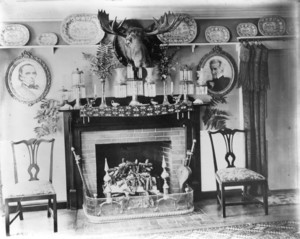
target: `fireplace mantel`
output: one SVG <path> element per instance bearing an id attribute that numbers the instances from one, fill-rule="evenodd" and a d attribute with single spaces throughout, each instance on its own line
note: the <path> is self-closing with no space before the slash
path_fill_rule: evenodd
<path id="1" fill-rule="evenodd" d="M 186 144 L 187 148 L 186 150 L 191 148 L 193 138 L 197 140 L 197 146 L 194 151 L 194 155 L 190 165 L 193 172 L 192 177 L 189 184 L 193 187 L 195 198 L 201 191 L 200 158 L 200 106 L 194 106 L 194 110 L 190 112 L 190 117 L 187 113 L 178 115 L 174 114 L 144 117 L 92 117 L 88 119 L 80 117 L 80 113 L 79 110 L 74 110 L 62 111 L 63 116 L 64 128 L 65 151 L 66 167 L 67 195 L 67 200 L 68 208 L 73 209 L 81 208 L 83 201 L 83 188 L 81 179 L 75 163 L 71 149 L 71 147 L 74 147 L 77 154 L 81 155 L 81 136 L 82 132 L 91 131 L 112 130 L 135 129 L 163 128 L 172 127 L 186 127 Z"/>

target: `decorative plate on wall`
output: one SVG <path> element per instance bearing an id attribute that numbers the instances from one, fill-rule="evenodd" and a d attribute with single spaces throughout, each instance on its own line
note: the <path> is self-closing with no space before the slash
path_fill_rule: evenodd
<path id="1" fill-rule="evenodd" d="M 298 25 L 294 20 L 290 19 L 289 19 L 287 20 L 286 21 L 286 34 L 291 35 L 297 35 L 297 25 Z"/>
<path id="2" fill-rule="evenodd" d="M 78 45 L 93 45 L 98 43 L 101 41 L 105 34 L 100 25 L 97 15 L 93 14 L 72 14 L 64 19 L 61 25 L 61 34 L 64 41 L 69 44 Z"/>
<path id="3" fill-rule="evenodd" d="M 285 33 L 286 29 L 286 25 L 285 21 L 282 17 L 278 16 L 267 16 L 260 18 L 258 22 L 258 28 L 260 33 L 265 36 L 275 36 L 282 35 Z"/>
<path id="4" fill-rule="evenodd" d="M 186 14 L 181 14 L 181 18 L 178 18 L 182 20 L 180 24 L 173 30 L 172 31 L 157 35 L 158 38 L 161 42 L 166 43 L 189 43 L 193 41 L 197 35 L 197 24 L 195 20 L 190 16 Z M 170 17 L 169 22 L 172 20 Z"/>
<path id="5" fill-rule="evenodd" d="M 27 45 L 25 44 L 29 41 L 30 35 L 28 28 L 23 25 L 19 24 L 4 24 L 0 26 L 0 44 L 3 46 L 20 46 Z"/>
<path id="6" fill-rule="evenodd" d="M 240 23 L 239 25 L 238 23 L 236 30 L 237 28 L 237 34 L 241 37 L 249 37 L 256 36 L 258 34 L 258 30 L 255 24 L 251 23 Z"/>
<path id="7" fill-rule="evenodd" d="M 228 29 L 226 27 L 222 26 L 211 26 L 207 28 L 206 27 L 205 33 L 205 37 L 208 42 L 213 43 L 221 43 L 228 42 L 230 38 L 230 33 Z"/>
<path id="8" fill-rule="evenodd" d="M 40 34 L 37 38 L 37 43 L 40 45 L 56 45 L 58 41 L 58 36 L 54 33 L 44 33 Z"/>

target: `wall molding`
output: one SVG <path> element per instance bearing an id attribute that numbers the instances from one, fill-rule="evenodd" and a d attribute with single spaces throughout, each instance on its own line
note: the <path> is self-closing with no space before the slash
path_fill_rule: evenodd
<path id="1" fill-rule="evenodd" d="M 254 1 L 250 1 L 247 3 L 232 4 L 233 1 L 223 1 L 218 4 L 212 4 L 207 1 L 204 3 L 192 1 L 178 2 L 170 4 L 161 1 L 156 4 L 152 3 L 137 3 L 134 1 L 130 4 L 119 1 L 106 1 L 100 6 L 92 1 L 88 4 L 75 1 L 71 4 L 66 1 L 22 1 L 9 3 L 5 0 L 0 6 L 0 21 L 9 22 L 32 21 L 62 21 L 67 15 L 78 13 L 86 13 L 97 14 L 99 7 L 107 11 L 112 19 L 116 17 L 121 20 L 125 18 L 130 19 L 134 18 L 139 19 L 151 19 L 154 17 L 158 18 L 165 12 L 186 13 L 197 19 L 230 19 L 259 18 L 268 15 L 279 15 L 283 17 L 296 17 L 297 6 L 295 8 L 296 1 L 287 2 L 275 0 L 268 0 L 269 4 L 265 3 L 260 4 Z"/>

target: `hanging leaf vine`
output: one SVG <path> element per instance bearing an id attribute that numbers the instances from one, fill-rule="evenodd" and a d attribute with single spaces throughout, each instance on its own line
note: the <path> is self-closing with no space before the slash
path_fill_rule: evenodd
<path id="1" fill-rule="evenodd" d="M 206 129 L 219 129 L 226 128 L 226 121 L 230 118 L 227 118 L 231 115 L 227 111 L 216 108 L 217 105 L 221 103 L 222 104 L 226 104 L 227 102 L 225 97 L 223 96 L 212 96 L 211 102 L 210 102 L 209 106 L 206 107 L 204 114 L 202 118 L 203 119 L 203 123 L 206 125 Z"/>
<path id="2" fill-rule="evenodd" d="M 59 101 L 52 99 L 43 99 L 41 102 L 40 108 L 37 112 L 37 115 L 33 118 L 37 120 L 37 124 L 38 122 L 39 126 L 34 128 L 34 130 L 38 138 L 51 134 L 53 134 L 58 131 L 59 111 Z"/>

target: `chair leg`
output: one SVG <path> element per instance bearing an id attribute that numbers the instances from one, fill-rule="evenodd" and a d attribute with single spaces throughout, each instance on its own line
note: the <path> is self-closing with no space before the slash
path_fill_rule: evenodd
<path id="1" fill-rule="evenodd" d="M 247 201 L 247 186 L 245 185 L 244 184 L 243 189 L 241 201 Z"/>
<path id="2" fill-rule="evenodd" d="M 6 199 L 5 201 L 5 222 L 6 232 L 6 236 L 10 236 L 10 225 L 9 210 L 9 205 Z"/>
<path id="3" fill-rule="evenodd" d="M 21 203 L 22 202 L 18 202 L 19 214 L 20 221 L 21 220 L 23 220 L 23 209 Z"/>
<path id="4" fill-rule="evenodd" d="M 223 215 L 223 219 L 224 218 L 226 217 L 226 213 L 225 208 L 226 207 L 225 204 L 225 189 L 223 185 L 221 185 L 221 203 Z"/>
<path id="5" fill-rule="evenodd" d="M 263 185 L 263 198 L 265 213 L 265 215 L 268 215 L 268 184 L 266 181 Z"/>
<path id="6" fill-rule="evenodd" d="M 53 214 L 54 228 L 54 232 L 57 232 L 57 206 L 56 195 L 54 195 L 53 198 L 53 206 L 52 204 L 53 208 L 52 208 L 53 210 Z"/>
<path id="7" fill-rule="evenodd" d="M 48 218 L 51 217 L 51 208 L 50 210 L 51 206 L 51 199 L 48 199 L 47 212 L 47 216 Z"/>
<path id="8" fill-rule="evenodd" d="M 220 188 L 218 182 L 216 182 L 217 194 L 217 204 L 220 205 L 219 196 L 220 198 Z"/>

